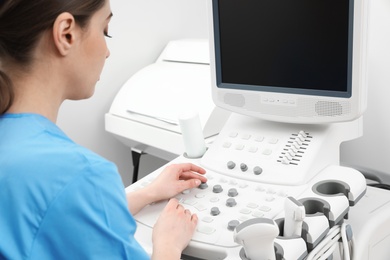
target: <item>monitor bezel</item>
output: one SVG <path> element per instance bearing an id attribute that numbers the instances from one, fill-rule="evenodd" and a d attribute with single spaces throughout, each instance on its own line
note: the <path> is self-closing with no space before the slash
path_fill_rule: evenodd
<path id="1" fill-rule="evenodd" d="M 349 88 L 347 93 L 343 93 L 330 91 L 284 88 L 277 88 L 260 86 L 255 91 L 252 87 L 244 86 L 237 88 L 234 84 L 221 86 L 220 72 L 217 71 L 217 63 L 220 58 L 215 50 L 218 46 L 215 41 L 214 32 L 217 27 L 214 22 L 214 10 L 218 5 L 218 0 L 209 0 L 210 31 L 210 59 L 212 86 L 212 95 L 214 103 L 221 108 L 238 113 L 267 120 L 274 121 L 292 123 L 316 124 L 342 122 L 354 120 L 362 115 L 367 106 L 367 70 L 366 66 L 367 54 L 369 6 L 368 0 L 351 0 L 353 8 L 353 15 L 349 17 L 354 21 L 349 23 L 351 28 L 349 42 L 351 46 L 350 60 L 352 60 L 350 67 Z M 309 103 L 322 102 L 332 104 L 347 104 L 349 112 L 341 115 L 322 116 L 324 115 L 304 115 L 291 115 L 286 112 L 286 115 L 274 114 L 268 111 L 278 106 L 283 107 L 285 100 L 292 101 L 293 105 L 287 104 L 293 109 L 304 111 L 306 107 L 300 107 L 300 103 Z M 265 112 L 253 107 L 246 106 L 246 101 L 258 99 L 261 104 L 263 99 L 268 99 L 276 102 L 266 104 L 269 109 Z M 229 103 L 226 98 L 229 94 L 229 98 L 235 96 L 242 100 L 236 104 Z M 312 104 L 310 110 L 316 110 Z"/>

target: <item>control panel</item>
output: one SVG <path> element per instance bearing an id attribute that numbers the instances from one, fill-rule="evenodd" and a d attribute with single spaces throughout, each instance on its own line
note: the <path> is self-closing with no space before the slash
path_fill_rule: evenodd
<path id="1" fill-rule="evenodd" d="M 366 186 L 364 177 L 358 172 L 352 169 L 339 166 L 331 165 L 318 174 L 311 182 L 303 185 L 287 186 L 256 182 L 234 178 L 208 170 L 206 174 L 208 181 L 193 189 L 184 191 L 176 197 L 185 208 L 198 215 L 199 221 L 196 231 L 186 251 L 192 257 L 197 257 L 201 259 L 241 259 L 240 254 L 242 247 L 234 241 L 233 235 L 236 228 L 241 224 L 252 219 L 262 218 L 276 220 L 280 226 L 279 236 L 275 240 L 276 245 L 281 248 L 282 252 L 288 252 L 289 244 L 297 244 L 305 250 L 301 252 L 293 251 L 293 255 L 305 256 L 311 250 L 318 245 L 332 227 L 341 223 L 348 215 L 349 207 L 353 205 L 364 195 Z M 301 237 L 283 235 L 283 226 L 285 218 L 285 203 L 288 198 L 293 198 L 305 207 L 305 215 L 301 224 L 302 232 Z M 134 217 L 138 223 L 137 239 L 141 242 L 151 240 L 146 237 L 151 231 L 167 201 L 162 201 L 147 206 Z M 157 170 L 127 188 L 128 192 L 142 188 L 151 183 L 161 170 Z M 179 163 L 190 162 L 199 165 L 199 160 L 192 160 L 181 156 L 170 163 Z"/>
<path id="2" fill-rule="evenodd" d="M 329 239 L 338 240 L 335 236 L 328 238 L 329 234 L 336 232 L 348 216 L 349 208 L 357 203 L 366 192 L 366 181 L 363 175 L 356 170 L 338 165 L 338 152 L 340 142 L 353 132 L 349 128 L 355 128 L 354 123 L 343 125 L 292 125 L 258 121 L 249 117 L 232 115 L 214 142 L 201 158 L 193 159 L 182 155 L 168 164 L 190 162 L 206 169 L 207 183 L 203 183 L 193 189 L 185 191 L 175 196 L 183 206 L 198 215 L 199 221 L 194 235 L 190 243 L 183 253 L 183 260 L 188 256 L 192 259 L 229 259 L 234 260 L 247 259 L 258 260 L 250 256 L 270 255 L 270 248 L 274 248 L 274 259 L 304 259 L 313 254 L 322 247 L 321 242 Z M 136 238 L 147 250 L 151 248 L 151 236 L 153 227 L 168 201 L 162 201 L 147 206 L 135 216 L 138 226 Z M 163 169 L 159 169 L 127 188 L 127 193 L 148 186 Z M 260 239 L 264 234 L 259 231 L 263 225 L 271 231 L 263 245 L 269 245 L 263 248 L 259 243 L 252 242 Z M 272 233 L 277 228 L 277 234 Z"/>

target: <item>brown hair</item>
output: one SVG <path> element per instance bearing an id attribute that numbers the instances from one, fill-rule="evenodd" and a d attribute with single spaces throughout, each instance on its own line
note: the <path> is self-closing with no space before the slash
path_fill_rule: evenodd
<path id="1" fill-rule="evenodd" d="M 1 65 L 8 65 L 8 63 L 24 66 L 28 66 L 31 61 L 31 55 L 38 40 L 43 32 L 51 28 L 59 14 L 67 11 L 73 15 L 77 24 L 82 28 L 86 26 L 94 13 L 104 6 L 106 0 L 0 0 L 0 115 L 5 113 L 11 107 L 14 97 L 14 93 L 11 78 L 3 71 L 1 71 Z"/>

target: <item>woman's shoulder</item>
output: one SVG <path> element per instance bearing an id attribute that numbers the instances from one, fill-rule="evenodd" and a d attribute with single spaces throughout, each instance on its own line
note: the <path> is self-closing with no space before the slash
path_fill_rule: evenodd
<path id="1" fill-rule="evenodd" d="M 1 124 L 4 128 L 2 130 L 7 137 L 0 144 L 0 159 L 4 158 L 7 163 L 4 167 L 10 172 L 23 178 L 30 179 L 37 179 L 50 180 L 60 179 L 69 181 L 73 178 L 83 175 L 100 175 L 105 176 L 118 174 L 116 165 L 91 150 L 76 143 L 70 138 L 56 125 L 44 117 L 39 115 L 31 114 L 16 114 L 3 116 Z"/>

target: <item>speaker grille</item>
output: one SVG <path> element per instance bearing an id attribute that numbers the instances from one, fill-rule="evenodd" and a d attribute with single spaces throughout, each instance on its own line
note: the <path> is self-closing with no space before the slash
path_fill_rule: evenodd
<path id="1" fill-rule="evenodd" d="M 259 95 L 250 95 L 231 93 L 219 93 L 219 99 L 224 102 L 224 103 L 233 107 L 240 107 L 249 111 L 258 112 L 264 115 L 298 117 L 304 118 L 323 117 L 344 117 L 350 115 L 352 110 L 351 109 L 352 104 L 347 100 L 340 100 L 339 102 L 331 100 L 332 101 L 325 100 L 321 97 L 317 98 L 311 98 L 299 97 L 291 104 L 284 105 L 282 102 L 262 102 L 262 97 Z M 280 100 L 282 99 L 274 98 L 276 100 Z"/>
<path id="2" fill-rule="evenodd" d="M 318 115 L 323 116 L 339 116 L 343 115 L 343 107 L 339 102 L 319 101 L 315 104 L 315 110 Z"/>
<path id="3" fill-rule="evenodd" d="M 239 107 L 243 107 L 245 104 L 245 97 L 243 95 L 239 94 L 226 93 L 224 96 L 224 103 L 225 103 L 232 106 Z"/>

